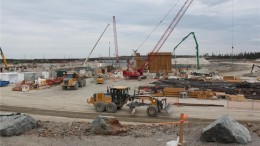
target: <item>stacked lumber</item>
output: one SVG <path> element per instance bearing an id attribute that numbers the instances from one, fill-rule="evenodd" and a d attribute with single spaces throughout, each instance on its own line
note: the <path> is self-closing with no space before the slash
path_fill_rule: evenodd
<path id="1" fill-rule="evenodd" d="M 198 98 L 198 97 L 201 93 L 203 91 L 189 91 L 188 93 L 188 97 L 193 98 Z"/>
<path id="2" fill-rule="evenodd" d="M 192 98 L 204 99 L 208 99 L 216 95 L 215 92 L 209 91 L 189 91 L 188 94 L 189 97 Z"/>
<path id="3" fill-rule="evenodd" d="M 243 94 L 232 95 L 226 94 L 226 99 L 232 101 L 247 101 L 247 100 Z"/>
<path id="4" fill-rule="evenodd" d="M 240 77 L 232 76 L 223 76 L 223 80 L 224 80 L 228 82 L 241 82 L 241 81 Z"/>
<path id="5" fill-rule="evenodd" d="M 214 92 L 210 91 L 202 91 L 201 94 L 199 94 L 198 98 L 201 99 L 208 99 L 214 96 L 216 94 Z"/>
<path id="6" fill-rule="evenodd" d="M 185 90 L 185 88 L 179 88 L 167 87 L 163 89 L 163 92 L 164 96 L 169 97 L 179 97 L 180 96 L 180 92 L 186 91 Z"/>

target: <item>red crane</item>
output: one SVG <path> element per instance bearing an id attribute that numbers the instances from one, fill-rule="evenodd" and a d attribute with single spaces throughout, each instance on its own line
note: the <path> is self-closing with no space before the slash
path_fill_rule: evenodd
<path id="1" fill-rule="evenodd" d="M 183 16 L 193 1 L 194 0 L 186 0 L 186 1 L 177 14 L 164 33 L 158 42 L 155 46 L 151 53 L 157 53 L 161 48 L 172 32 L 177 25 L 180 20 Z M 127 71 L 129 70 L 123 71 L 123 76 L 128 77 L 139 77 L 143 75 L 143 72 L 146 67 L 149 63 L 150 60 L 151 62 L 152 57 L 149 58 L 148 57 L 144 63 L 143 63 L 142 67 L 136 70 L 132 71 Z"/>
<path id="2" fill-rule="evenodd" d="M 118 49 L 117 36 L 116 27 L 116 23 L 115 16 L 113 16 L 113 26 L 114 38 L 115 50 L 116 60 L 118 64 L 119 62 Z"/>

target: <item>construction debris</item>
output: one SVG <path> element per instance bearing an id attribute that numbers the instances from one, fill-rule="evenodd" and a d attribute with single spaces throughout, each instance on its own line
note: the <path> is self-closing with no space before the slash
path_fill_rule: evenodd
<path id="1" fill-rule="evenodd" d="M 202 142 L 203 141 L 210 142 L 227 143 L 231 143 L 246 144 L 250 142 L 252 140 L 251 137 L 249 130 L 247 128 L 240 124 L 228 115 L 224 115 L 203 129 L 201 137 Z"/>
<path id="2" fill-rule="evenodd" d="M 104 116 L 98 115 L 94 121 L 92 122 L 92 126 L 91 131 L 96 134 L 105 135 L 115 135 L 120 133 L 124 133 L 127 132 L 127 128 L 122 125 L 121 124 L 115 117 L 109 116 Z"/>

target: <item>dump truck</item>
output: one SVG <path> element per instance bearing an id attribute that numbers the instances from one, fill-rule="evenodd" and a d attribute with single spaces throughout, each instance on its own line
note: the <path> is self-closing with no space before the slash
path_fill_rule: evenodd
<path id="1" fill-rule="evenodd" d="M 129 90 L 130 88 L 126 86 L 115 86 L 108 89 L 107 88 L 107 92 L 101 93 L 97 93 L 93 94 L 93 96 L 86 100 L 88 104 L 93 104 L 97 112 L 103 112 L 105 111 L 109 113 L 114 113 L 118 110 L 119 110 L 125 105 L 129 106 L 129 113 L 134 114 L 135 112 L 135 108 L 141 106 L 148 106 L 147 110 L 146 111 L 148 116 L 155 117 L 160 113 L 162 109 L 165 109 L 169 114 L 172 110 L 171 104 L 167 104 L 166 99 L 159 100 L 159 99 L 149 96 L 142 96 L 136 95 L 130 96 L 129 94 Z M 147 101 L 148 99 L 148 103 L 143 102 L 146 100 Z M 126 103 L 129 102 L 128 104 Z"/>
<path id="2" fill-rule="evenodd" d="M 62 89 L 65 90 L 69 88 L 73 88 L 75 90 L 79 89 L 78 88 L 78 87 L 82 87 L 86 85 L 86 83 L 85 76 L 75 72 L 69 72 L 65 74 L 65 78 L 63 80 L 62 85 Z"/>

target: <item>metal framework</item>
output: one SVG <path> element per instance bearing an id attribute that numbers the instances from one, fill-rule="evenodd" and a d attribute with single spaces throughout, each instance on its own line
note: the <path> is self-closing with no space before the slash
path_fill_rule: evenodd
<path id="1" fill-rule="evenodd" d="M 113 16 L 113 26 L 114 38 L 115 50 L 116 60 L 118 64 L 119 62 L 118 49 L 117 35 L 116 27 L 116 23 L 115 16 Z"/>
<path id="2" fill-rule="evenodd" d="M 107 29 L 110 24 L 108 23 L 101 35 L 95 44 L 90 53 L 84 62 L 83 65 L 85 65 L 85 64 L 88 60 L 90 56 L 94 50 L 100 40 Z"/>
<path id="3" fill-rule="evenodd" d="M 154 52 L 158 52 L 161 48 L 174 29 L 187 10 L 193 1 L 194 0 L 186 0 L 185 4 L 184 4 L 175 17 L 164 33 L 152 51 L 152 53 Z"/>

